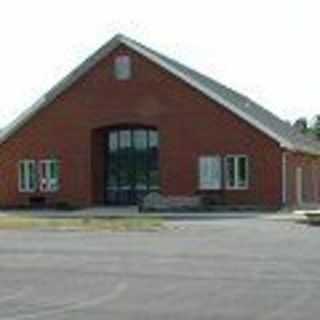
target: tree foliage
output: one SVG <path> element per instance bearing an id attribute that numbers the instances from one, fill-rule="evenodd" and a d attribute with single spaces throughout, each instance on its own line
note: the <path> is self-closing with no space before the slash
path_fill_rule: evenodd
<path id="1" fill-rule="evenodd" d="M 320 115 L 316 115 L 313 119 L 311 123 L 310 129 L 311 129 L 314 134 L 316 135 L 319 140 L 320 138 Z"/>
<path id="2" fill-rule="evenodd" d="M 316 138 L 320 140 L 320 114 L 315 116 L 314 116 L 312 120 L 309 123 L 305 117 L 300 118 L 295 121 L 294 126 L 295 128 L 305 134 L 313 134 Z"/>

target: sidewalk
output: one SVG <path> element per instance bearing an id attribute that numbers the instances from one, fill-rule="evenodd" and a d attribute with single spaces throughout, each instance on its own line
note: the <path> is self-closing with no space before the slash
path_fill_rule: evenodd
<path id="1" fill-rule="evenodd" d="M 292 219 L 293 217 L 292 213 L 277 211 L 270 212 L 254 211 L 238 211 L 216 212 L 186 212 L 144 213 L 140 213 L 137 206 L 130 207 L 106 207 L 92 208 L 70 211 L 46 209 L 42 210 L 0 210 L 0 215 L 22 215 L 47 218 L 81 218 L 89 216 L 95 218 L 124 218 L 143 217 L 148 218 L 159 217 L 164 219 L 177 220 L 191 220 L 230 219 L 247 219 L 254 218 L 279 219 Z"/>

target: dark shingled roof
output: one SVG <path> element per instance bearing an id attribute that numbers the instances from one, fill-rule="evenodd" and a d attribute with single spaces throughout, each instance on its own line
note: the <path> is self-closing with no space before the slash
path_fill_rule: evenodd
<path id="1" fill-rule="evenodd" d="M 38 100 L 32 107 L 27 110 L 11 124 L 6 128 L 0 132 L 0 142 L 6 141 L 12 134 L 22 126 L 41 109 L 49 104 L 96 64 L 118 46 L 123 44 L 136 51 L 172 73 L 177 77 L 185 81 L 212 99 L 216 101 L 237 115 L 268 135 L 286 149 L 314 154 L 320 154 L 320 143 L 315 139 L 309 136 L 304 135 L 299 132 L 289 123 L 282 120 L 269 111 L 264 108 L 247 97 L 227 87 L 210 78 L 175 61 L 123 35 L 117 35 L 104 46 L 90 57 L 45 95 Z"/>

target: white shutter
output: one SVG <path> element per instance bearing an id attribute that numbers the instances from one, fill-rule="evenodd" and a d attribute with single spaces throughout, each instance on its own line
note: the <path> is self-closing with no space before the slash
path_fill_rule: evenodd
<path id="1" fill-rule="evenodd" d="M 221 188 L 221 177 L 222 179 L 221 170 L 221 158 L 218 156 L 207 156 L 205 157 L 201 157 L 199 160 L 199 181 L 200 189 L 203 190 L 220 190 Z"/>

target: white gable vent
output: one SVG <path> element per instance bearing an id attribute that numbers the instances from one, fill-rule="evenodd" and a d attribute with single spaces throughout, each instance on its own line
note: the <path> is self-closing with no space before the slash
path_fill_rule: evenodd
<path id="1" fill-rule="evenodd" d="M 115 59 L 114 71 L 115 77 L 118 80 L 129 80 L 131 77 L 132 71 L 131 58 L 127 55 L 120 55 L 122 56 L 117 56 Z"/>

